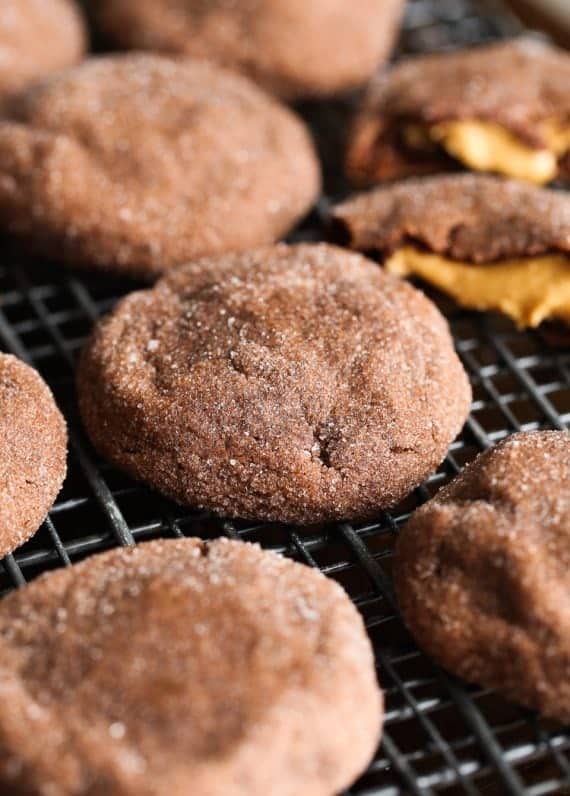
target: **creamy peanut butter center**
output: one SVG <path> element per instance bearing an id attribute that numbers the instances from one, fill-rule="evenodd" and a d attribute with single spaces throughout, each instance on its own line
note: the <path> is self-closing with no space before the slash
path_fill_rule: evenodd
<path id="1" fill-rule="evenodd" d="M 538 149 L 528 146 L 507 129 L 495 123 L 471 120 L 461 120 L 441 123 L 428 128 L 417 125 L 409 125 L 404 132 L 405 139 L 411 147 L 426 149 L 433 148 L 434 144 L 440 145 L 453 157 L 472 169 L 478 171 L 493 172 L 543 185 L 553 180 L 558 174 L 558 161 L 570 148 L 570 128 L 552 120 L 544 124 L 543 132 L 547 143 L 547 148 Z"/>
<path id="2" fill-rule="evenodd" d="M 501 262 L 478 265 L 452 260 L 439 255 L 427 253 L 412 247 L 404 247 L 393 254 L 385 263 L 386 270 L 397 275 L 419 277 L 452 297 L 462 306 L 479 310 L 497 310 L 507 315 L 520 327 L 536 327 L 545 319 L 557 319 L 570 323 L 570 257 L 562 254 L 506 260 Z"/>

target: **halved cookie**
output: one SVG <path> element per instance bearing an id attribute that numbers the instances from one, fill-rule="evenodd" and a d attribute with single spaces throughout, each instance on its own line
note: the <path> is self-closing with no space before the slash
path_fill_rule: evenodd
<path id="1" fill-rule="evenodd" d="M 332 209 L 333 235 L 352 248 L 379 254 L 389 272 L 402 276 L 416 276 L 445 292 L 465 307 L 483 310 L 497 310 L 509 316 L 520 327 L 535 327 L 547 320 L 559 320 L 570 325 L 570 194 L 491 176 L 465 174 L 409 180 L 356 196 Z"/>
<path id="2" fill-rule="evenodd" d="M 486 172 L 493 172 L 543 185 L 557 178 L 570 178 L 570 55 L 564 51 L 533 40 L 519 39 L 456 52 L 417 57 L 400 63 L 373 83 L 358 113 L 349 138 L 347 153 L 347 173 L 356 184 L 369 184 L 403 177 L 463 168 Z"/>

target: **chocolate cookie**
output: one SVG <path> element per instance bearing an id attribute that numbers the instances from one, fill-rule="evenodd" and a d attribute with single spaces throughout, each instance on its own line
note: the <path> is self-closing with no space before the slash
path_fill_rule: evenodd
<path id="1" fill-rule="evenodd" d="M 179 62 L 155 55 L 133 55 L 95 58 L 22 96 L 11 120 L 0 123 L 0 226 L 42 254 L 75 265 L 110 268 L 149 278 L 191 257 L 244 249 L 280 238 L 309 209 L 319 190 L 319 168 L 309 134 L 294 114 L 242 77 L 200 62 Z"/>
<path id="2" fill-rule="evenodd" d="M 13 356 L 0 353 L 0 556 L 4 556 L 29 539 L 41 525 L 61 488 L 66 472 L 67 435 L 65 422 L 56 406 L 52 395 L 38 373 Z"/>
<path id="3" fill-rule="evenodd" d="M 0 16 L 0 101 L 50 73 L 58 71 L 79 61 L 85 52 L 86 40 L 84 26 L 77 7 L 71 0 L 12 0 L 4 4 Z"/>
<path id="4" fill-rule="evenodd" d="M 137 49 L 149 49 L 207 59 L 242 72 L 271 90 L 289 98 L 331 94 L 347 90 L 365 82 L 380 63 L 388 57 L 394 43 L 405 4 L 404 0 L 352 0 L 348 10 L 345 0 L 240 0 L 229 3 L 225 0 L 95 0 L 91 5 L 93 14 L 100 27 L 120 46 Z"/>
<path id="5" fill-rule="evenodd" d="M 99 555 L 66 570 L 48 574 L 0 603 L 0 678 L 4 703 L 0 718 L 0 784 L 12 794 L 53 793 L 62 796 L 186 796 L 191 793 L 213 796 L 295 796 L 302 794 L 328 796 L 347 787 L 371 758 L 380 735 L 383 701 L 377 685 L 371 648 L 360 616 L 340 586 L 317 572 L 253 545 L 221 539 L 207 544 L 195 539 L 156 541 Z"/>
<path id="6" fill-rule="evenodd" d="M 333 234 L 349 246 L 362 251 L 375 251 L 384 259 L 386 269 L 397 274 L 418 276 L 449 294 L 466 307 L 498 310 L 508 315 L 520 326 L 537 326 L 548 318 L 570 324 L 570 195 L 515 181 L 480 175 L 449 175 L 407 181 L 357 196 L 335 207 L 332 212 Z"/>
<path id="7" fill-rule="evenodd" d="M 465 51 L 417 57 L 399 64 L 373 84 L 357 116 L 349 141 L 347 155 L 347 173 L 355 183 L 366 184 L 417 174 L 439 172 L 463 166 L 478 171 L 494 172 L 542 184 L 559 177 L 570 179 L 570 54 L 543 43 L 522 39 L 478 47 Z"/>
<path id="8" fill-rule="evenodd" d="M 171 272 L 152 290 L 130 294 L 96 329 L 83 354 L 79 370 L 79 400 L 84 422 L 97 449 L 115 464 L 179 501 L 227 515 L 304 524 L 342 518 L 365 518 L 400 499 L 437 467 L 467 417 L 471 391 L 442 316 L 422 294 L 360 256 L 326 245 L 278 246 L 196 262 Z"/>
<path id="9" fill-rule="evenodd" d="M 482 455 L 418 511 L 402 531 L 397 546 L 397 586 L 403 617 L 420 645 L 445 667 L 470 681 L 500 690 L 510 699 L 568 723 L 570 717 L 570 435 L 566 432 L 518 433 Z"/>

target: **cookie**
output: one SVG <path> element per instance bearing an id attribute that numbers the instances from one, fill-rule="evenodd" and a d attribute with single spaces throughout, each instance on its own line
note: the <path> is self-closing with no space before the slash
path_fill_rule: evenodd
<path id="1" fill-rule="evenodd" d="M 519 39 L 483 46 L 463 51 L 423 56 L 403 61 L 373 84 L 357 114 L 347 147 L 347 171 L 350 179 L 359 184 L 367 184 L 409 176 L 451 170 L 462 167 L 477 171 L 492 172 L 544 185 L 556 178 L 570 179 L 570 55 L 552 46 L 532 40 Z"/>
<path id="2" fill-rule="evenodd" d="M 0 102 L 34 82 L 80 61 L 86 48 L 86 34 L 78 8 L 71 0 L 10 0 L 0 12 Z"/>
<path id="3" fill-rule="evenodd" d="M 532 30 L 544 32 L 556 42 L 567 49 L 570 45 L 570 18 L 568 14 L 567 0 L 549 0 L 545 3 L 537 3 L 532 0 L 508 0 L 508 4 L 526 27 Z"/>
<path id="4" fill-rule="evenodd" d="M 341 587 L 314 570 L 252 545 L 223 539 L 208 543 L 195 539 L 156 541 L 95 556 L 71 568 L 45 575 L 0 603 L 0 680 L 4 706 L 0 716 L 0 785 L 11 794 L 52 793 L 62 796 L 186 796 L 191 793 L 213 796 L 296 796 L 301 793 L 328 796 L 346 788 L 371 759 L 379 738 L 382 721 L 382 697 L 377 684 L 371 647 L 361 617 Z"/>
<path id="5" fill-rule="evenodd" d="M 13 356 L 0 353 L 0 557 L 5 556 L 30 538 L 41 525 L 61 488 L 66 472 L 67 433 L 65 421 L 56 406 L 52 394 L 37 372 Z"/>
<path id="6" fill-rule="evenodd" d="M 403 276 L 417 276 L 450 295 L 463 306 L 483 310 L 497 310 L 506 314 L 520 327 L 535 327 L 549 319 L 570 324 L 570 194 L 487 175 L 465 174 L 422 178 L 380 188 L 348 200 L 332 209 L 333 235 L 357 250 L 379 252 L 388 271 Z"/>
<path id="7" fill-rule="evenodd" d="M 404 9 L 405 0 L 353 0 L 348 11 L 345 0 L 239 0 L 229 3 L 224 0 L 97 0 L 91 4 L 93 15 L 100 28 L 121 47 L 153 50 L 206 59 L 244 73 L 270 90 L 288 98 L 328 95 L 348 90 L 365 82 L 374 71 L 390 54 Z"/>
<path id="8" fill-rule="evenodd" d="M 113 270 L 148 278 L 190 258 L 243 249 L 270 242 L 282 236 L 310 207 L 319 191 L 319 167 L 308 131 L 295 115 L 244 78 L 200 62 L 178 62 L 161 56 L 135 54 L 95 58 L 21 96 L 11 119 L 0 123 L 0 227 L 45 257 L 62 260 L 71 265 Z"/>
<path id="9" fill-rule="evenodd" d="M 397 549 L 397 588 L 403 617 L 419 645 L 446 668 L 469 681 L 500 690 L 507 698 L 565 722 L 570 722 L 570 439 L 568 432 L 517 433 L 479 457 L 416 513 L 400 534 Z"/>
<path id="10" fill-rule="evenodd" d="M 180 502 L 227 516 L 305 524 L 337 519 L 372 517 L 382 508 L 398 501 L 437 467 L 463 423 L 469 408 L 471 387 L 455 353 L 445 319 L 421 293 L 359 255 L 325 245 L 282 245 L 195 262 L 169 273 L 153 290 L 132 293 L 97 327 L 82 356 L 78 379 L 80 409 L 93 443 L 114 464 Z"/>

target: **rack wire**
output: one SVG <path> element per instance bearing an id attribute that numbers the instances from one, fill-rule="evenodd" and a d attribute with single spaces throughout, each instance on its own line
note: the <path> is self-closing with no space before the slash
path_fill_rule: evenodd
<path id="1" fill-rule="evenodd" d="M 178 507 L 105 464 L 92 450 L 78 422 L 74 386 L 74 362 L 93 322 L 134 285 L 101 276 L 83 277 L 45 263 L 26 261 L 5 242 L 0 254 L 0 346 L 34 365 L 49 383 L 70 424 L 70 472 L 60 496 L 38 534 L 0 565 L 0 591 L 7 591 L 51 568 L 68 565 L 95 552 L 156 537 L 194 535 L 209 539 L 222 535 L 252 541 L 319 568 L 344 586 L 364 616 L 376 652 L 379 678 L 387 695 L 385 736 L 372 765 L 348 793 L 354 796 L 396 796 L 400 794 L 512 794 L 534 796 L 570 792 L 570 730 L 506 702 L 493 692 L 467 685 L 442 671 L 417 648 L 398 617 L 391 580 L 392 551 L 398 528 L 412 511 L 483 449 L 515 431 L 570 427 L 570 352 L 548 347 L 539 334 L 517 332 L 505 318 L 462 311 L 444 301 L 441 305 L 450 322 L 456 346 L 472 381 L 474 397 L 470 418 L 439 471 L 394 511 L 380 514 L 376 522 L 363 525 L 343 523 L 307 529 L 279 525 L 223 521 Z M 472 0 L 411 0 L 401 43 L 401 53 L 436 50 L 498 38 L 513 31 L 511 20 L 493 11 L 484 13 Z M 318 212 L 296 233 L 296 238 L 321 238 L 323 233 Z M 339 110 L 307 107 L 303 109 L 319 135 L 324 120 Z M 334 186 L 335 174 L 329 163 L 328 184 Z"/>

